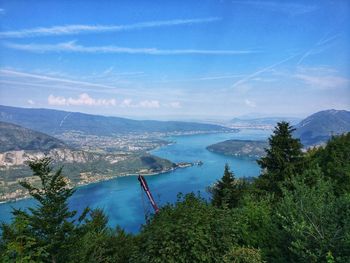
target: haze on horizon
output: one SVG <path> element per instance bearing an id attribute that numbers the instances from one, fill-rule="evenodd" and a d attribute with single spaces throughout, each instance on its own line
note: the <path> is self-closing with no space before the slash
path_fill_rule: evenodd
<path id="1" fill-rule="evenodd" d="M 231 118 L 244 115 L 259 116 L 293 116 L 304 117 L 317 111 L 331 108 L 350 110 L 350 2 L 345 0 L 295 1 L 259 1 L 255 0 L 241 1 L 212 0 L 194 1 L 38 1 L 0 0 L 0 104 L 21 107 L 46 108 L 134 118 L 173 119 L 192 119 Z"/>

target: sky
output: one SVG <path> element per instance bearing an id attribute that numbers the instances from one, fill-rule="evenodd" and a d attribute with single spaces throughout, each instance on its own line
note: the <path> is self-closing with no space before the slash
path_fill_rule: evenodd
<path id="1" fill-rule="evenodd" d="M 19 107 L 36 108 L 47 108 L 140 119 L 228 119 L 239 116 L 285 116 L 304 117 L 320 110 L 331 109 L 350 109 L 350 0 L 289 1 L 275 0 L 260 1 L 256 0 L 234 1 L 219 0 L 135 1 L 119 1 L 17 0 L 0 0 L 0 104 Z"/>

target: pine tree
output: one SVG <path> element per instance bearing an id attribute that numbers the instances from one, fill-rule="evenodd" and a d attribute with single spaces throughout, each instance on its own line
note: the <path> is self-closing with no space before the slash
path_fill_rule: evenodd
<path id="1" fill-rule="evenodd" d="M 228 164 L 226 163 L 223 177 L 219 180 L 217 182 L 210 190 L 212 194 L 212 204 L 218 207 L 225 207 L 230 208 L 237 207 L 240 199 L 245 189 L 245 185 L 244 181 L 239 181 L 235 179 L 235 177 Z"/>
<path id="2" fill-rule="evenodd" d="M 35 258 L 35 262 L 67 262 L 69 255 L 69 251 L 74 245 L 78 232 L 78 228 L 75 224 L 76 211 L 69 211 L 67 199 L 74 193 L 73 189 L 68 188 L 66 181 L 62 174 L 62 167 L 53 173 L 51 165 L 52 159 L 46 157 L 41 159 L 28 162 L 34 176 L 38 176 L 41 181 L 41 186 L 37 187 L 26 181 L 21 182 L 21 185 L 28 190 L 30 195 L 39 203 L 35 208 L 29 208 L 30 213 L 18 210 L 14 210 L 15 222 L 25 223 L 26 233 L 27 237 L 21 240 L 31 240 L 31 250 L 39 251 L 41 256 Z M 16 234 L 19 228 L 15 225 L 11 226 L 2 225 L 2 229 L 7 229 L 7 250 L 8 254 L 13 256 L 12 260 L 17 261 L 24 258 L 28 258 L 27 251 L 20 249 L 11 254 L 11 249 L 14 247 L 8 244 L 14 243 L 24 247 L 29 246 L 25 242 L 20 244 L 16 243 Z M 79 220 L 80 223 L 85 217 L 89 209 L 85 209 Z"/>
<path id="3" fill-rule="evenodd" d="M 282 182 L 285 182 L 290 179 L 292 175 L 298 174 L 302 171 L 303 165 L 302 167 L 303 154 L 301 150 L 302 146 L 299 139 L 292 138 L 292 134 L 295 129 L 287 122 L 278 122 L 272 135 L 269 139 L 269 148 L 265 149 L 266 153 L 266 156 L 257 161 L 260 166 L 263 170 L 263 173 L 256 182 L 257 187 L 266 191 L 275 193 L 275 195 L 280 196 L 281 194 L 281 190 L 280 186 Z"/>

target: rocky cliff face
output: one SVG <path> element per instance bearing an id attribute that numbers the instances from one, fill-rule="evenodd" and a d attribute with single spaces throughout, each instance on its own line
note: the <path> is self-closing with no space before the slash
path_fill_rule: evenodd
<path id="1" fill-rule="evenodd" d="M 58 149 L 53 149 L 46 153 L 37 151 L 26 151 L 22 150 L 18 151 L 11 151 L 0 153 L 0 166 L 13 166 L 24 165 L 27 160 L 41 158 L 46 156 L 53 158 L 54 162 L 73 163 L 85 163 L 93 161 L 98 161 L 102 159 L 112 164 L 126 159 L 126 156 L 121 155 L 107 154 L 103 154 L 87 152 L 78 150 L 73 150 L 65 148 L 56 148 Z"/>

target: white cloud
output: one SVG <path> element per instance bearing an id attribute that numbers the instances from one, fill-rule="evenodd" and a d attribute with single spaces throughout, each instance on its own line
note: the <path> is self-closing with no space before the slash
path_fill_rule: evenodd
<path id="1" fill-rule="evenodd" d="M 155 108 L 160 108 L 161 106 L 160 102 L 157 100 L 144 100 L 137 103 L 134 103 L 133 100 L 129 99 L 125 99 L 121 102 L 120 107 L 127 108 L 150 108 L 148 109 Z"/>
<path id="2" fill-rule="evenodd" d="M 246 105 L 250 107 L 255 108 L 256 107 L 256 103 L 254 101 L 246 99 L 245 102 Z"/>
<path id="3" fill-rule="evenodd" d="M 132 107 L 133 106 L 132 101 L 131 99 L 124 99 L 120 105 L 122 107 Z"/>
<path id="4" fill-rule="evenodd" d="M 88 53 L 103 53 L 126 54 L 135 54 L 158 55 L 185 55 L 189 54 L 198 55 L 242 55 L 246 54 L 259 53 L 258 51 L 250 50 L 213 50 L 191 49 L 171 49 L 143 48 L 134 48 L 114 46 L 87 46 L 79 45 L 74 41 L 70 41 L 68 42 L 59 43 L 55 44 L 33 44 L 35 43 L 27 44 L 5 43 L 4 45 L 9 48 L 19 50 L 39 53 L 56 52 L 65 52 Z"/>
<path id="5" fill-rule="evenodd" d="M 67 98 L 58 96 L 50 95 L 48 98 L 48 104 L 50 105 L 63 106 L 71 106 L 69 105 L 76 106 L 115 106 L 116 104 L 116 100 L 114 99 L 96 99 L 91 97 L 86 93 L 81 93 L 78 98 L 70 98 L 72 97 Z"/>
<path id="6" fill-rule="evenodd" d="M 145 101 L 141 101 L 139 104 L 140 107 L 145 108 L 159 108 L 160 106 L 160 102 L 157 100 L 143 100 Z"/>
<path id="7" fill-rule="evenodd" d="M 85 33 L 92 33 L 111 32 L 126 31 L 135 30 L 158 27 L 165 27 L 170 26 L 185 25 L 207 23 L 214 22 L 222 19 L 215 17 L 208 17 L 210 18 L 188 19 L 178 19 L 174 20 L 158 21 L 144 22 L 126 25 L 70 25 L 47 27 L 42 27 L 27 29 L 12 31 L 8 31 L 0 32 L 0 38 L 22 38 L 27 37 L 48 36 L 69 35 Z"/>
<path id="8" fill-rule="evenodd" d="M 34 105 L 36 103 L 32 100 L 30 99 L 26 101 L 28 102 L 27 103 L 31 105 Z"/>
<path id="9" fill-rule="evenodd" d="M 66 99 L 63 97 L 51 95 L 49 95 L 48 99 L 48 103 L 49 105 L 62 106 L 66 105 Z"/>

